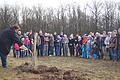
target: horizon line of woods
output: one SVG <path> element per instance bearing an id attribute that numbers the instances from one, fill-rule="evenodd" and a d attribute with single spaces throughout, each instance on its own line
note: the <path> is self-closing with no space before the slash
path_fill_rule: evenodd
<path id="1" fill-rule="evenodd" d="M 11 6 L 6 4 L 0 7 L 0 30 L 1 30 L 15 24 L 19 24 L 23 32 L 30 31 L 28 30 L 32 30 L 35 32 L 42 30 L 43 32 L 54 33 L 52 32 L 57 32 L 58 33 L 63 32 L 68 35 L 72 33 L 75 34 L 82 34 L 90 32 L 95 32 L 108 31 L 116 29 L 120 27 L 120 4 L 118 3 L 112 2 L 110 1 L 98 2 L 94 0 L 92 3 L 93 4 L 85 4 L 84 8 L 82 10 L 80 5 L 70 5 L 60 6 L 60 7 L 55 9 L 53 8 L 48 8 L 46 9 L 42 8 L 39 4 L 36 8 L 36 6 L 31 7 L 33 8 L 24 7 L 20 8 L 19 6 Z"/>

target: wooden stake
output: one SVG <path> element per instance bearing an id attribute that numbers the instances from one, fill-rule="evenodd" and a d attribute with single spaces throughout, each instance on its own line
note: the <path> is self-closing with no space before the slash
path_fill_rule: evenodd
<path id="1" fill-rule="evenodd" d="M 38 33 L 35 33 L 34 36 L 34 45 L 33 58 L 33 62 L 34 68 L 36 68 L 37 62 L 37 55 L 36 48 L 36 44 Z"/>

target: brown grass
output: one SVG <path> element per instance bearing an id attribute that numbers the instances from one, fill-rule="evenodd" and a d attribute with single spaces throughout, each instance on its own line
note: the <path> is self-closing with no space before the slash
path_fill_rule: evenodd
<path id="1" fill-rule="evenodd" d="M 37 60 L 37 65 L 43 65 L 51 67 L 57 67 L 59 69 L 66 70 L 70 70 L 79 71 L 79 76 L 81 76 L 88 79 L 95 80 L 120 80 L 120 62 L 116 62 L 101 60 L 96 60 L 84 59 L 76 57 L 39 57 L 38 62 Z M 21 80 L 19 79 L 23 77 L 27 77 L 29 78 L 34 76 L 34 77 L 38 75 L 33 75 L 29 73 L 26 73 L 14 70 L 12 69 L 15 68 L 17 66 L 21 65 L 23 63 L 27 62 L 32 63 L 32 58 L 23 58 L 15 59 L 17 58 L 8 57 L 8 63 L 10 67 L 10 69 L 8 70 L 6 70 L 0 67 L 0 80 Z"/>

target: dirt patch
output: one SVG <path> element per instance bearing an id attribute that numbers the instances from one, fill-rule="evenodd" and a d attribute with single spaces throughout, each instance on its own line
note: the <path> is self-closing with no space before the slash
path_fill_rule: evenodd
<path id="1" fill-rule="evenodd" d="M 59 69 L 55 67 L 51 67 L 40 65 L 36 67 L 38 68 L 34 69 L 34 66 L 28 63 L 24 63 L 26 64 L 23 64 L 15 68 L 16 70 L 27 73 L 30 73 L 34 75 L 40 75 L 37 77 L 33 77 L 31 78 L 27 77 L 20 79 L 23 80 L 89 80 L 84 78 L 83 78 L 79 76 L 78 75 L 79 72 L 77 71 L 72 70 L 66 71 Z"/>

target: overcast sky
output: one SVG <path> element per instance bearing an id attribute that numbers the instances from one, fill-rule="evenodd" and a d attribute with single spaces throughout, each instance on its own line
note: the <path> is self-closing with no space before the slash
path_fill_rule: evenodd
<path id="1" fill-rule="evenodd" d="M 31 7 L 35 5 L 39 5 L 38 4 L 45 8 L 48 7 L 56 8 L 60 6 L 60 5 L 73 4 L 78 4 L 82 6 L 83 8 L 84 4 L 89 3 L 89 4 L 94 0 L 0 0 L 0 5 L 8 4 L 11 5 L 15 5 L 24 6 Z M 106 0 L 109 1 L 120 2 L 120 0 Z M 103 0 L 95 0 L 98 1 L 105 1 Z"/>

